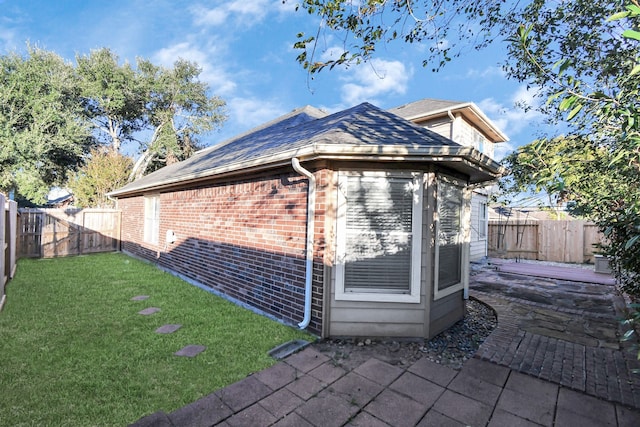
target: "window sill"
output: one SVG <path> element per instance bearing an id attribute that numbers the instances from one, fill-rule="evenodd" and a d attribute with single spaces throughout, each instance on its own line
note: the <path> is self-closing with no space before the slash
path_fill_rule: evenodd
<path id="1" fill-rule="evenodd" d="M 369 292 L 343 292 L 337 291 L 335 297 L 336 301 L 347 301 L 370 302 L 395 303 L 405 303 L 420 304 L 420 295 L 406 294 L 377 293 Z"/>

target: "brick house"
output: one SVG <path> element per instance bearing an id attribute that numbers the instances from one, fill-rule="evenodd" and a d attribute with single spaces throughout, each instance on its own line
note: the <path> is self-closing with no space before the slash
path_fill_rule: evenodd
<path id="1" fill-rule="evenodd" d="M 463 317 L 466 289 L 468 282 L 469 186 L 495 179 L 502 171 L 498 164 L 471 147 L 465 147 L 370 104 L 366 103 L 331 115 L 311 107 L 302 108 L 244 134 L 200 152 L 189 159 L 161 169 L 111 193 L 123 213 L 122 250 L 152 262 L 169 271 L 240 304 L 281 321 L 303 327 L 320 336 L 432 337 Z"/>

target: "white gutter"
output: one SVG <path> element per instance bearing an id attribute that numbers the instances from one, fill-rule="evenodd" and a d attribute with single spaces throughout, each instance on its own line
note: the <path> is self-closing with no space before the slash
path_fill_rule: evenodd
<path id="1" fill-rule="evenodd" d="M 454 134 L 455 118 L 450 109 L 449 108 L 446 112 L 451 121 L 450 134 L 450 135 L 449 139 L 454 140 Z"/>
<path id="2" fill-rule="evenodd" d="M 314 237 L 315 216 L 316 182 L 315 176 L 309 171 L 303 168 L 300 164 L 299 159 L 295 157 L 291 159 L 291 163 L 295 171 L 308 178 L 307 220 L 306 243 L 306 262 L 304 318 L 297 326 L 301 329 L 305 329 L 309 324 L 311 320 L 312 283 L 313 267 Z"/>

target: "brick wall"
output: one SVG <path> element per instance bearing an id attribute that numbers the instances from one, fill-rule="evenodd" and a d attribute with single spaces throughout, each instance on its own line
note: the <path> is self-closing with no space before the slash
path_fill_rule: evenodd
<path id="1" fill-rule="evenodd" d="M 118 204 L 123 213 L 122 242 L 123 250 L 157 263 L 162 266 L 250 305 L 287 323 L 296 324 L 302 320 L 304 306 L 307 180 L 293 173 L 284 172 L 277 175 L 257 177 L 225 182 L 217 182 L 207 186 L 178 190 L 160 194 L 160 241 L 156 246 L 144 242 L 144 196 L 119 199 Z M 322 170 L 316 173 L 318 184 L 315 234 L 312 319 L 309 329 L 317 334 L 321 333 L 323 275 L 325 195 L 328 171 Z M 165 238 L 166 230 L 174 230 L 176 237 L 175 243 L 167 244 Z"/>

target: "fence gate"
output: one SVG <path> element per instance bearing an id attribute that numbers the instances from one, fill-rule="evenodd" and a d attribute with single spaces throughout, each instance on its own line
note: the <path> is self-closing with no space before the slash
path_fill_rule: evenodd
<path id="1" fill-rule="evenodd" d="M 81 209 L 60 210 L 56 209 L 20 209 L 19 257 L 42 257 L 47 258 L 101 252 L 115 251 L 119 249 L 120 235 L 120 212 L 115 210 Z"/>

